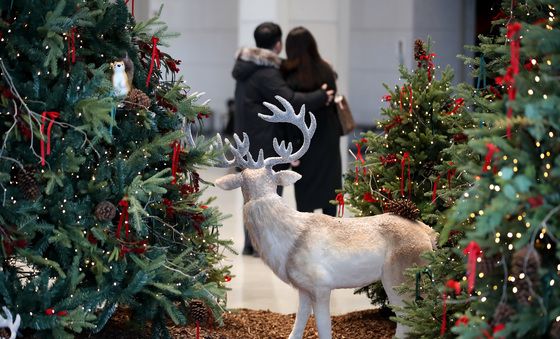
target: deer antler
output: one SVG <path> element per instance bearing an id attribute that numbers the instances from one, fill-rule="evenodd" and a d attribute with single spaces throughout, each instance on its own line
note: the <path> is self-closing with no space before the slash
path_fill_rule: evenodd
<path id="1" fill-rule="evenodd" d="M 240 139 L 237 134 L 233 135 L 236 146 L 235 148 L 228 139 L 224 138 L 226 144 L 234 156 L 234 159 L 231 160 L 226 157 L 225 152 L 221 152 L 221 153 L 214 162 L 214 166 L 225 168 L 236 166 L 242 168 L 259 168 L 264 166 L 264 155 L 261 149 L 256 162 L 249 152 L 249 148 L 250 144 L 249 139 L 246 133 L 243 133 L 243 140 Z M 192 123 L 186 123 L 183 128 L 185 133 L 185 136 L 183 140 L 185 144 L 192 148 L 197 147 L 192 132 Z M 224 146 L 220 134 L 218 133 L 212 145 L 210 145 L 211 149 L 216 149 L 220 151 L 224 151 Z M 243 159 L 246 155 L 247 160 Z"/>
<path id="2" fill-rule="evenodd" d="M 273 143 L 274 149 L 279 156 L 280 157 L 272 157 L 264 160 L 264 165 L 270 167 L 279 164 L 292 162 L 302 157 L 309 148 L 311 139 L 315 131 L 317 125 L 314 115 L 310 113 L 311 122 L 309 128 L 305 122 L 305 105 L 302 105 L 299 114 L 296 114 L 292 105 L 285 99 L 280 96 L 275 96 L 285 109 L 285 112 L 276 106 L 267 102 L 262 103 L 274 114 L 271 116 L 265 115 L 258 113 L 259 117 L 268 122 L 278 122 L 291 123 L 300 129 L 303 134 L 304 140 L 302 147 L 296 152 L 292 153 L 293 147 L 291 141 L 286 146 L 283 140 L 279 145 L 277 138 L 274 138 Z"/>
<path id="3" fill-rule="evenodd" d="M 2 308 L 5 314 L 6 314 L 6 318 L 4 318 L 1 314 L 0 317 L 0 328 L 9 328 L 10 330 L 11 335 L 10 335 L 9 339 L 15 339 L 17 335 L 17 332 L 19 328 L 21 320 L 21 318 L 19 314 L 17 314 L 14 321 L 11 313 L 7 307 L 3 306 Z"/>
<path id="4" fill-rule="evenodd" d="M 293 147 L 291 141 L 286 145 L 284 140 L 279 144 L 277 138 L 273 138 L 273 148 L 280 157 L 273 157 L 264 159 L 264 154 L 261 148 L 256 161 L 249 151 L 250 141 L 246 133 L 243 133 L 243 140 L 236 134 L 233 135 L 236 147 L 227 138 L 223 139 L 234 157 L 230 161 L 223 152 L 215 162 L 213 166 L 226 168 L 234 166 L 253 169 L 272 166 L 283 163 L 289 163 L 298 159 L 308 150 L 311 140 L 316 128 L 316 120 L 313 114 L 310 112 L 311 122 L 309 128 L 305 122 L 305 105 L 301 105 L 300 114 L 296 114 L 291 104 L 286 100 L 280 96 L 275 96 L 285 109 L 285 111 L 272 104 L 266 102 L 262 103 L 273 112 L 273 116 L 258 114 L 259 117 L 268 122 L 281 122 L 290 123 L 296 126 L 302 131 L 304 138 L 304 142 L 301 148 L 296 152 L 292 154 Z M 191 123 L 185 123 L 183 128 L 185 133 L 184 143 L 193 148 L 196 147 L 191 128 Z M 216 138 L 211 148 L 214 149 L 223 150 L 224 146 L 220 134 L 217 134 Z"/>

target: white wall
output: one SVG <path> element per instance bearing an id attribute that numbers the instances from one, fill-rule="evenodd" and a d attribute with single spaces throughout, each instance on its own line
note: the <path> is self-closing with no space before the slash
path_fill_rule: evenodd
<path id="1" fill-rule="evenodd" d="M 435 62 L 443 67 L 449 63 L 456 71 L 456 81 L 466 81 L 463 63 L 456 58 L 456 54 L 465 53 L 462 46 L 473 43 L 475 2 L 467 0 L 394 0 L 390 1 L 352 0 L 350 8 L 350 77 L 349 100 L 358 124 L 373 127 L 380 116 L 380 109 L 388 104 L 381 102 L 381 97 L 387 93 L 382 84 L 384 83 L 392 87 L 399 82 L 398 66 L 400 62 L 410 68 L 415 66 L 413 62 L 413 43 L 416 38 L 426 40 L 429 35 L 435 43 L 432 50 L 437 54 Z M 399 44 L 402 44 L 402 55 L 400 55 Z"/>
<path id="2" fill-rule="evenodd" d="M 170 47 L 162 48 L 175 58 L 181 60 L 180 73 L 193 91 L 206 92 L 204 98 L 211 99 L 210 108 L 214 111 L 215 115 L 211 128 L 222 128 L 225 123 L 226 100 L 234 95 L 234 82 L 231 76 L 235 52 L 237 47 L 239 0 L 151 0 L 149 9 L 152 14 L 157 11 L 162 3 L 164 3 L 161 19 L 167 23 L 170 31 L 182 33 L 180 37 L 170 41 Z"/>

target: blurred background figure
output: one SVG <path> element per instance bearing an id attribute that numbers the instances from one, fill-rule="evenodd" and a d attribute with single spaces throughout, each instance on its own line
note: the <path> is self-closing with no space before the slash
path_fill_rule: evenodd
<path id="1" fill-rule="evenodd" d="M 295 190 L 297 209 L 303 212 L 312 212 L 316 209 L 322 209 L 324 214 L 336 216 L 336 206 L 331 204 L 329 200 L 335 200 L 336 190 L 341 188 L 341 178 L 342 174 L 339 141 L 341 133 L 341 127 L 336 110 L 336 104 L 331 104 L 312 111 L 317 121 L 317 126 L 308 151 L 300 160 L 298 164 L 293 164 L 293 170 L 301 174 L 302 178 L 295 183 Z M 330 65 L 322 59 L 319 53 L 316 41 L 310 31 L 300 26 L 291 30 L 286 39 L 286 51 L 287 57 L 282 66 L 281 70 L 289 86 L 295 91 L 310 92 L 318 90 L 325 84 L 330 89 L 336 90 L 336 75 Z M 291 137 L 292 140 L 298 140 L 298 137 Z M 290 131 L 297 132 L 295 128 Z M 296 141 L 296 145 L 302 143 Z"/>
<path id="2" fill-rule="evenodd" d="M 241 137 L 246 132 L 250 139 L 249 151 L 256 160 L 261 149 L 264 153 L 264 157 L 272 157 L 277 155 L 273 148 L 273 138 L 284 139 L 284 130 L 287 124 L 271 124 L 260 118 L 257 114 L 262 113 L 266 114 L 268 110 L 262 102 L 276 103 L 275 95 L 281 96 L 297 108 L 304 104 L 311 109 L 319 109 L 332 101 L 334 92 L 318 87 L 313 90 L 308 90 L 304 93 L 295 91 L 287 85 L 280 71 L 281 60 L 278 55 L 282 50 L 282 32 L 280 26 L 271 22 L 264 22 L 257 26 L 254 32 L 256 47 L 248 48 L 242 48 L 238 51 L 237 56 L 232 72 L 232 77 L 236 80 L 235 97 L 234 132 Z M 243 249 L 243 254 L 257 254 L 245 230 L 245 245 Z M 274 166 L 275 171 L 287 169 L 290 165 L 283 164 Z M 281 197 L 284 188 L 278 185 L 277 192 Z"/>
<path id="3" fill-rule="evenodd" d="M 227 122 L 225 127 L 223 131 L 224 135 L 229 136 L 233 135 L 234 131 L 234 126 L 235 106 L 235 102 L 233 98 L 229 98 L 226 102 L 226 106 Z"/>

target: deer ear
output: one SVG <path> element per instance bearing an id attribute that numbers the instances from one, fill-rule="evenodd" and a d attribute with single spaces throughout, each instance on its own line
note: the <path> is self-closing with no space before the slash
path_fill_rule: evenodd
<path id="1" fill-rule="evenodd" d="M 236 173 L 238 174 L 229 174 L 219 178 L 215 181 L 216 186 L 217 186 L 222 189 L 227 190 L 232 190 L 241 187 L 242 178 L 240 173 Z"/>
<path id="2" fill-rule="evenodd" d="M 297 181 L 302 177 L 300 174 L 290 170 L 285 170 L 275 173 L 274 175 L 277 185 L 282 186 L 286 186 L 294 184 Z"/>

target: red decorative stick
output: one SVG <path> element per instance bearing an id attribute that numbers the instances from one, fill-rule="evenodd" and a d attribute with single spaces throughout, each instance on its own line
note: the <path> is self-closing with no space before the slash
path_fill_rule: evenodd
<path id="1" fill-rule="evenodd" d="M 401 184 L 400 189 L 401 193 L 401 197 L 404 197 L 404 184 L 405 178 L 404 173 L 405 163 L 408 159 L 408 195 L 410 200 L 411 194 L 411 184 L 410 163 L 410 157 L 408 152 L 405 152 L 401 161 Z"/>
<path id="2" fill-rule="evenodd" d="M 155 63 L 156 63 L 159 70 L 160 66 L 160 52 L 158 48 L 157 47 L 157 43 L 159 42 L 159 38 L 158 38 L 154 36 L 153 35 L 151 40 L 153 45 L 152 49 L 152 53 L 150 66 L 148 74 L 146 80 L 146 87 L 148 87 L 153 72 L 154 64 Z"/>
<path id="3" fill-rule="evenodd" d="M 47 139 L 46 154 L 50 156 L 51 142 L 50 144 L 51 134 L 51 130 L 56 118 L 60 116 L 60 112 L 51 112 L 43 111 L 42 114 L 42 123 L 40 128 L 41 138 L 40 148 L 41 150 L 41 165 L 45 167 L 45 146 L 43 138 L 46 121 L 48 118 L 49 122 L 47 129 Z"/>
<path id="4" fill-rule="evenodd" d="M 474 241 L 471 241 L 463 251 L 464 254 L 468 255 L 467 272 L 468 290 L 469 295 L 474 288 L 476 273 L 476 264 L 477 260 L 482 254 L 480 246 Z"/>

